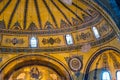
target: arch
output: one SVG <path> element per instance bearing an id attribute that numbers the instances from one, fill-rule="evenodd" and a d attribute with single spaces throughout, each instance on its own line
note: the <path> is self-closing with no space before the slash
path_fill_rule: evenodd
<path id="1" fill-rule="evenodd" d="M 68 68 L 62 63 L 60 61 L 53 57 L 44 55 L 36 54 L 29 54 L 25 55 L 20 55 L 14 58 L 13 58 L 7 62 L 6 61 L 6 65 L 5 63 L 0 69 L 1 69 L 0 75 L 1 74 L 2 78 L 1 76 L 1 80 L 8 80 L 13 71 L 19 70 L 20 69 L 26 66 L 35 65 L 41 65 L 47 67 L 48 67 L 53 70 L 62 78 L 64 78 L 64 80 L 73 80 L 71 76 L 71 72 L 70 74 L 69 70 L 70 72 L 69 68 Z M 2 74 L 3 72 L 4 74 L 3 76 Z"/>
<path id="2" fill-rule="evenodd" d="M 89 72 L 91 66 L 94 61 L 99 55 L 108 50 L 112 50 L 117 52 L 120 53 L 120 50 L 114 47 L 108 46 L 102 48 L 98 50 L 97 49 L 97 53 L 96 51 L 94 55 L 92 55 L 92 56 L 89 60 L 88 64 L 85 66 L 87 66 L 85 70 L 84 80 L 88 80 Z"/>

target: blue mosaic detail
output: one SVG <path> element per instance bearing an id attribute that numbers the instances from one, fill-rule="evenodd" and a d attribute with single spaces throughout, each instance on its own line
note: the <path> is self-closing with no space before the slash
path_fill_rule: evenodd
<path id="1" fill-rule="evenodd" d="M 112 18 L 115 22 L 119 29 L 120 29 L 120 10 L 115 0 L 105 0 L 107 1 L 101 0 L 93 0 L 102 7 Z"/>

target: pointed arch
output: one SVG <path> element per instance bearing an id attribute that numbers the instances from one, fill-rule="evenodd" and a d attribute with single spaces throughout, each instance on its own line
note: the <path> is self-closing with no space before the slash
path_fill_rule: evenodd
<path id="1" fill-rule="evenodd" d="M 108 46 L 104 46 L 106 47 L 100 48 L 97 52 L 96 50 L 95 54 L 93 54 L 86 66 L 87 66 L 85 70 L 84 80 L 89 80 L 89 72 L 92 64 L 96 58 L 104 52 L 108 50 L 112 50 L 118 53 L 120 53 L 120 50 L 115 47 Z M 102 80 L 102 79 L 101 78 L 101 80 Z"/>

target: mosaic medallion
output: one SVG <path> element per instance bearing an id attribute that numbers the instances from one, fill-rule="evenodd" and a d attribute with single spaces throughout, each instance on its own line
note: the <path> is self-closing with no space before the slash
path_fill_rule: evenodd
<path id="1" fill-rule="evenodd" d="M 82 66 L 82 63 L 80 59 L 76 57 L 72 58 L 69 60 L 69 66 L 71 69 L 71 70 L 76 72 L 81 70 Z"/>
<path id="2" fill-rule="evenodd" d="M 42 75 L 42 74 L 36 66 L 35 68 L 33 67 L 30 72 L 31 78 L 37 79 L 41 79 Z"/>

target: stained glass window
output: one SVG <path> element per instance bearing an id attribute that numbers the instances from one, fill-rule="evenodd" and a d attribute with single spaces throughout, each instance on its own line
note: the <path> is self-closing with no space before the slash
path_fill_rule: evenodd
<path id="1" fill-rule="evenodd" d="M 92 27 L 93 32 L 95 36 L 97 39 L 100 38 L 100 35 L 96 27 Z"/>
<path id="2" fill-rule="evenodd" d="M 30 46 L 33 48 L 37 47 L 38 42 L 37 41 L 36 37 L 31 37 L 30 42 Z"/>
<path id="3" fill-rule="evenodd" d="M 69 45 L 73 44 L 73 40 L 71 35 L 69 34 L 68 34 L 64 37 L 66 37 L 66 41 L 68 45 Z"/>
<path id="4" fill-rule="evenodd" d="M 102 74 L 102 80 L 111 80 L 110 77 L 110 75 L 108 71 L 104 71 Z"/>
<path id="5" fill-rule="evenodd" d="M 120 71 L 117 71 L 117 80 L 120 80 Z"/>

